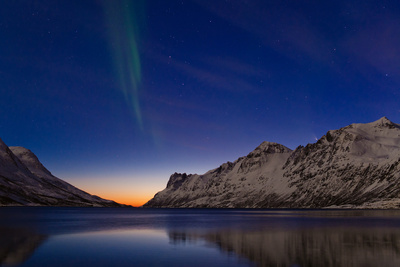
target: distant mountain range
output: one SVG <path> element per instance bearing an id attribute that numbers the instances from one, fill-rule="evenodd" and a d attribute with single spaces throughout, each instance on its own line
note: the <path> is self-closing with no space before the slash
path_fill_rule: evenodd
<path id="1" fill-rule="evenodd" d="M 40 162 L 34 153 L 27 149 L 22 147 L 8 147 L 0 138 L 0 206 L 13 206 L 17 205 L 30 206 L 85 206 L 112 207 L 125 206 L 112 201 L 103 199 L 97 196 L 91 195 L 52 175 Z"/>
<path id="2" fill-rule="evenodd" d="M 202 175 L 181 173 L 175 173 L 171 176 L 165 189 L 157 193 L 144 207 L 247 208 L 400 208 L 400 125 L 392 122 L 384 117 L 376 121 L 365 124 L 352 124 L 341 129 L 329 131 L 315 143 L 297 147 L 294 151 L 280 144 L 268 142 L 264 142 L 246 156 L 240 158 L 233 162 L 228 162 Z"/>

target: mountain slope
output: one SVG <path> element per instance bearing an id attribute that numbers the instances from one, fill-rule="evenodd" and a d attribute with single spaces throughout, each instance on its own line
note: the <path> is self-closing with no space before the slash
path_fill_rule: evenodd
<path id="1" fill-rule="evenodd" d="M 165 190 L 157 193 L 144 207 L 222 207 L 253 208 L 306 208 L 339 207 L 396 208 L 400 206 L 400 126 L 384 117 L 374 122 L 365 124 L 353 124 L 338 130 L 329 131 L 315 143 L 304 147 L 300 146 L 293 151 L 276 143 L 264 142 L 252 152 L 232 163 L 228 162 L 202 175 L 172 174 Z"/>
<path id="2" fill-rule="evenodd" d="M 29 150 L 22 147 L 8 147 L 0 138 L 0 206 L 5 205 L 29 205 L 52 206 L 121 206 L 120 204 L 91 195 L 54 176 L 43 166 L 35 155 Z"/>

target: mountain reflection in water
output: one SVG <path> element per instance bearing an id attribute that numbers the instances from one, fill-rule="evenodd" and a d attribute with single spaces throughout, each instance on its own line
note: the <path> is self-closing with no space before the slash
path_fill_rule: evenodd
<path id="1" fill-rule="evenodd" d="M 10 228 L 6 227 L 0 227 L 0 266 L 14 266 L 18 265 L 22 263 L 30 257 L 34 252 L 46 239 L 46 235 L 41 235 L 27 229 Z"/>
<path id="2" fill-rule="evenodd" d="M 400 266 L 400 230 L 394 229 L 375 229 L 367 228 L 363 229 L 355 228 L 322 228 L 318 229 L 303 229 L 293 230 L 283 229 L 270 231 L 266 230 L 262 231 L 225 230 L 207 233 L 201 236 L 196 232 L 170 232 L 169 236 L 173 243 L 186 242 L 194 242 L 198 240 L 205 240 L 211 244 L 215 244 L 223 251 L 247 258 L 258 266 L 326 266 L 335 266 L 350 267 L 361 266 L 365 267 L 380 266 Z"/>
<path id="3" fill-rule="evenodd" d="M 109 209 L 74 209 L 49 208 L 45 209 L 0 209 L 0 266 L 154 266 L 286 266 L 290 267 L 337 266 L 351 267 L 400 266 L 400 211 L 336 210 L 233 210 Z"/>

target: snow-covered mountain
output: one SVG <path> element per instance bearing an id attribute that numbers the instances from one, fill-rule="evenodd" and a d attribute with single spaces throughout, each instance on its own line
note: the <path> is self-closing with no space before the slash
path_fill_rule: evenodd
<path id="1" fill-rule="evenodd" d="M 238 159 L 234 162 L 228 162 L 202 175 L 191 175 L 175 173 L 171 176 L 165 189 L 156 194 L 144 207 L 201 207 L 224 208 L 323 208 L 332 207 L 353 208 L 400 208 L 400 126 L 383 117 L 377 121 L 365 124 L 352 124 L 338 130 L 329 131 L 315 143 L 304 147 L 300 146 L 293 151 L 286 147 L 276 143 L 264 142 L 253 151 L 246 156 Z"/>
<path id="2" fill-rule="evenodd" d="M 121 205 L 113 201 L 103 199 L 97 196 L 91 195 L 52 175 L 40 162 L 36 156 L 28 149 L 21 147 L 8 147 L 0 138 L 0 206 L 11 205 L 48 206 L 114 206 L 116 207 Z"/>

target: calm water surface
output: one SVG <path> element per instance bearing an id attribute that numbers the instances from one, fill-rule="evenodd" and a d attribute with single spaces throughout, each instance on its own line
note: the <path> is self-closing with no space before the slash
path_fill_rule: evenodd
<path id="1" fill-rule="evenodd" d="M 400 211 L 344 210 L 231 210 L 205 209 L 140 209 L 118 208 L 64 208 L 2 207 L 0 211 L 0 266 L 203 266 L 319 266 L 400 266 Z"/>

